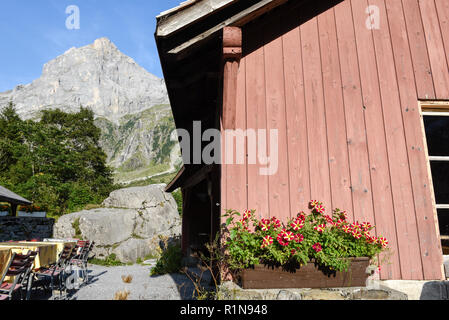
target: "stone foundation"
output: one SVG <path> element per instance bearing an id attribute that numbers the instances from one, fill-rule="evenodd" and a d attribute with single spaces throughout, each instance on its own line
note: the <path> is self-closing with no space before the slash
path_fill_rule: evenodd
<path id="1" fill-rule="evenodd" d="M 14 217 L 0 217 L 0 242 L 11 241 L 9 240 L 17 241 L 37 239 L 51 238 L 53 235 L 53 228 L 55 221 L 54 219 L 44 218 L 15 217 Z"/>
<path id="2" fill-rule="evenodd" d="M 232 282 L 224 282 L 219 289 L 219 298 L 222 300 L 409 300 L 406 294 L 390 288 L 385 287 L 373 288 L 368 287 L 366 288 L 357 287 L 345 288 L 319 289 L 257 289 L 245 290 Z"/>

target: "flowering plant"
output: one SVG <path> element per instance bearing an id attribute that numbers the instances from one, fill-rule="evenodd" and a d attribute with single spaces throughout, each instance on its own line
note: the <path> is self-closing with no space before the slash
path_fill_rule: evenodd
<path id="1" fill-rule="evenodd" d="M 41 207 L 36 205 L 30 205 L 28 206 L 20 206 L 20 210 L 18 211 L 28 212 L 26 213 L 41 212 L 45 210 Z"/>
<path id="2" fill-rule="evenodd" d="M 2 212 L 9 211 L 9 207 L 10 209 L 9 205 L 0 204 L 0 212 Z"/>
<path id="3" fill-rule="evenodd" d="M 300 212 L 297 216 L 292 218 L 285 224 L 275 217 L 270 219 L 264 218 L 260 220 L 255 217 L 255 211 L 245 210 L 243 216 L 235 210 L 228 210 L 224 216 L 226 220 L 225 227 L 228 235 L 225 241 L 225 248 L 230 256 L 230 269 L 244 269 L 260 263 L 284 266 L 290 265 L 301 266 L 312 261 L 333 271 L 341 271 L 349 269 L 350 258 L 365 257 L 372 258 L 388 248 L 388 240 L 382 236 L 378 237 L 372 234 L 374 227 L 368 222 L 348 222 L 346 212 L 336 208 L 331 215 L 326 214 L 326 209 L 322 203 L 314 200 L 310 202 L 311 213 Z"/>

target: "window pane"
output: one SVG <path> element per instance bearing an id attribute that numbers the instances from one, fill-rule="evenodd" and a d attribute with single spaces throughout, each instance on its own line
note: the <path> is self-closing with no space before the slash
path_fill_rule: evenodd
<path id="1" fill-rule="evenodd" d="M 424 122 L 429 153 L 429 156 L 449 156 L 449 117 L 441 116 L 424 116 Z"/>
<path id="2" fill-rule="evenodd" d="M 439 223 L 440 233 L 441 236 L 449 236 L 449 209 L 439 209 L 437 210 Z"/>
<path id="3" fill-rule="evenodd" d="M 430 163 L 436 201 L 437 204 L 449 204 L 449 162 L 430 161 Z"/>

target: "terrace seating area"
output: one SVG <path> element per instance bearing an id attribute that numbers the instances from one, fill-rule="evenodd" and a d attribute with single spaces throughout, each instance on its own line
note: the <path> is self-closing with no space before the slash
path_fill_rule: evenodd
<path id="1" fill-rule="evenodd" d="M 4 242 L 0 244 L 0 300 L 25 300 L 42 299 L 43 296 L 53 300 L 67 299 L 68 295 L 81 286 L 89 283 L 89 276 L 87 268 L 87 262 L 94 246 L 94 242 L 74 239 L 47 239 L 41 242 L 36 240 L 30 241 Z"/>

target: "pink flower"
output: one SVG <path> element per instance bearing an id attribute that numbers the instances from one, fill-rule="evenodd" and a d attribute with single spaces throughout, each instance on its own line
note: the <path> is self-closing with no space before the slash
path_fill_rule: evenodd
<path id="1" fill-rule="evenodd" d="M 250 219 L 252 215 L 251 211 L 249 210 L 245 210 L 243 215 L 243 219 L 246 220 Z"/>
<path id="2" fill-rule="evenodd" d="M 314 244 L 312 248 L 318 253 L 318 252 L 322 251 L 322 247 L 321 244 L 317 243 L 315 244 Z"/>

